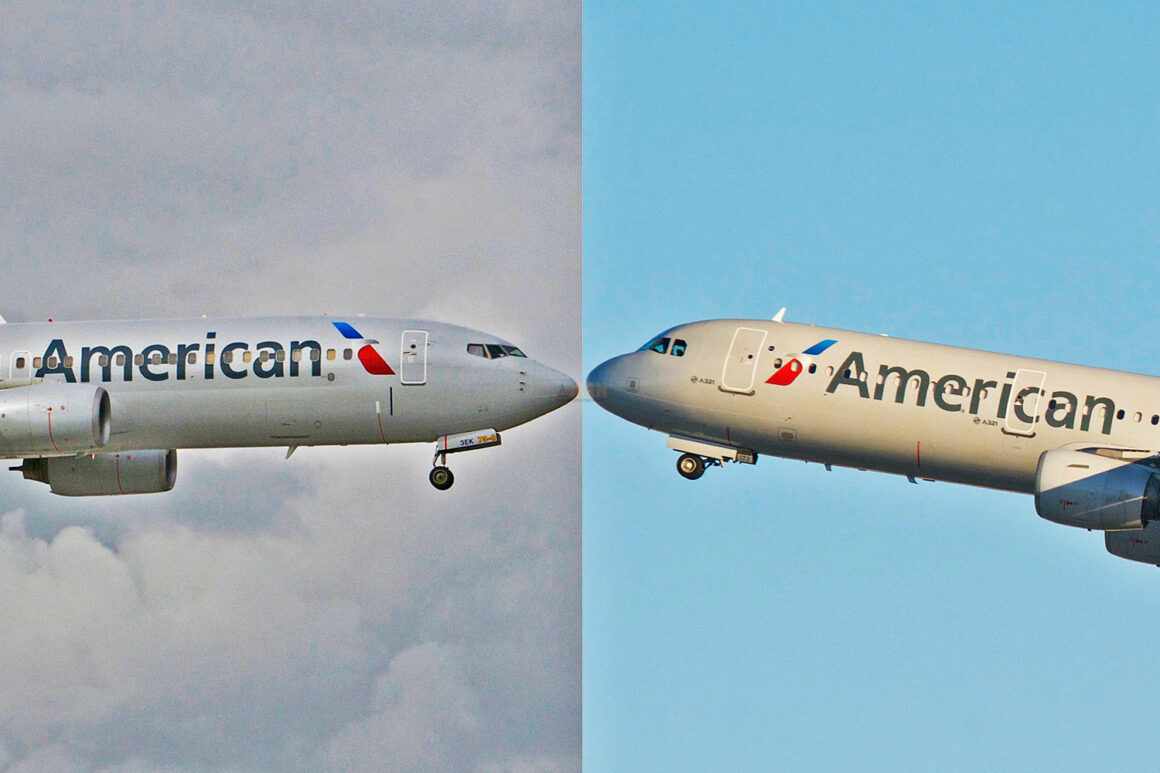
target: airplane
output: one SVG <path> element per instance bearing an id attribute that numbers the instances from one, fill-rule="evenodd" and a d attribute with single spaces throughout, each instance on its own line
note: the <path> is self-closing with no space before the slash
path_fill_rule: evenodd
<path id="1" fill-rule="evenodd" d="M 784 308 L 771 320 L 719 319 L 682 324 L 660 333 L 634 352 L 614 357 L 595 368 L 587 378 L 588 393 L 599 406 L 628 421 L 667 434 L 667 447 L 678 452 L 677 472 L 690 481 L 725 463 L 755 464 L 762 455 L 896 474 L 911 480 L 944 481 L 1034 495 L 1038 515 L 1059 524 L 1104 531 L 1106 550 L 1119 557 L 1160 566 L 1160 379 L 1144 375 L 786 322 Z"/>
<path id="2" fill-rule="evenodd" d="M 447 455 L 501 445 L 501 432 L 567 405 L 579 392 L 572 378 L 526 356 L 520 348 L 489 333 L 429 320 L 378 318 L 358 315 L 84 322 L 6 323 L 0 316 L 0 458 L 23 460 L 13 470 L 65 497 L 162 493 L 176 484 L 177 449 L 244 447 L 287 447 L 287 459 L 301 446 L 434 442 L 436 449 L 428 481 L 443 492 L 455 483 Z"/>

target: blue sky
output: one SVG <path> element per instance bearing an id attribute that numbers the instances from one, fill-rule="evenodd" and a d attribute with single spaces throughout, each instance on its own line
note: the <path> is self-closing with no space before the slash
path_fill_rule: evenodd
<path id="1" fill-rule="evenodd" d="M 631 349 L 673 323 L 718 316 L 768 317 L 785 304 L 790 319 L 1159 374 L 1152 344 L 1160 247 L 1160 11 L 1148 4 L 952 5 L 772 4 L 614 3 L 593 0 L 584 7 L 584 320 L 586 366 Z M 1150 651 L 1160 636 L 1160 570 L 1115 559 L 1105 552 L 1101 536 L 1039 520 L 1030 498 L 941 484 L 908 485 L 903 479 L 764 458 L 757 467 L 712 471 L 696 484 L 678 478 L 662 437 L 586 405 L 584 434 L 585 768 L 592 771 L 689 770 L 1084 770 L 1155 766 L 1147 725 L 1160 677 Z"/>

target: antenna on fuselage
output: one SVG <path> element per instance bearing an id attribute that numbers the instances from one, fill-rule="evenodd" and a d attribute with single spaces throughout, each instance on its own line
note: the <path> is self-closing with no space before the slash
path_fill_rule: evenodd
<path id="1" fill-rule="evenodd" d="M 783 307 L 772 317 L 772 321 L 780 323 L 784 323 L 784 318 L 787 311 L 787 307 Z"/>

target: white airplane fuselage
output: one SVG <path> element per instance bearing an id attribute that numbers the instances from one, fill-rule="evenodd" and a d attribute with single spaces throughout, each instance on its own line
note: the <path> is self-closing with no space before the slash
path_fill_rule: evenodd
<path id="1" fill-rule="evenodd" d="M 527 422 L 572 400 L 576 384 L 565 375 L 527 357 L 511 344 L 485 332 L 431 321 L 353 316 L 0 324 L 0 458 L 36 458 L 160 449 L 408 443 L 485 430 L 500 431 Z M 92 389 L 107 393 L 107 437 L 93 448 L 60 443 L 64 412 L 88 411 Z M 81 396 L 74 406 L 56 395 Z M 57 436 L 44 439 L 56 420 Z M 47 414 L 47 428 L 37 429 Z"/>
<path id="2" fill-rule="evenodd" d="M 1071 525 L 1114 530 L 1146 529 L 1149 518 L 1132 520 L 1113 508 L 1160 506 L 1160 476 L 1150 490 L 1129 495 L 1121 477 L 1135 475 L 1147 484 L 1160 443 L 1160 379 L 1143 375 L 812 326 L 766 321 L 729 319 L 697 322 L 671 328 L 637 351 L 606 361 L 590 374 L 587 388 L 595 401 L 615 415 L 670 435 L 670 447 L 710 461 L 742 459 L 761 454 L 1033 494 L 1043 516 Z M 686 477 L 700 477 L 694 461 L 687 461 Z M 1160 538 L 1153 543 L 1160 564 Z M 1073 485 L 1085 486 L 1077 498 Z"/>

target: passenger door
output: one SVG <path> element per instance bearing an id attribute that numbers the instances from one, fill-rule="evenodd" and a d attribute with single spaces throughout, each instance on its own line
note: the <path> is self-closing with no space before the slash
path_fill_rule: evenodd
<path id="1" fill-rule="evenodd" d="M 400 361 L 400 383 L 406 385 L 421 385 L 427 383 L 427 367 L 429 332 L 422 330 L 407 330 L 402 333 Z"/>
<path id="2" fill-rule="evenodd" d="M 735 332 L 723 368 L 720 389 L 728 392 L 753 395 L 755 391 L 754 387 L 755 373 L 762 347 L 767 336 L 767 331 L 752 328 L 738 327 Z"/>

